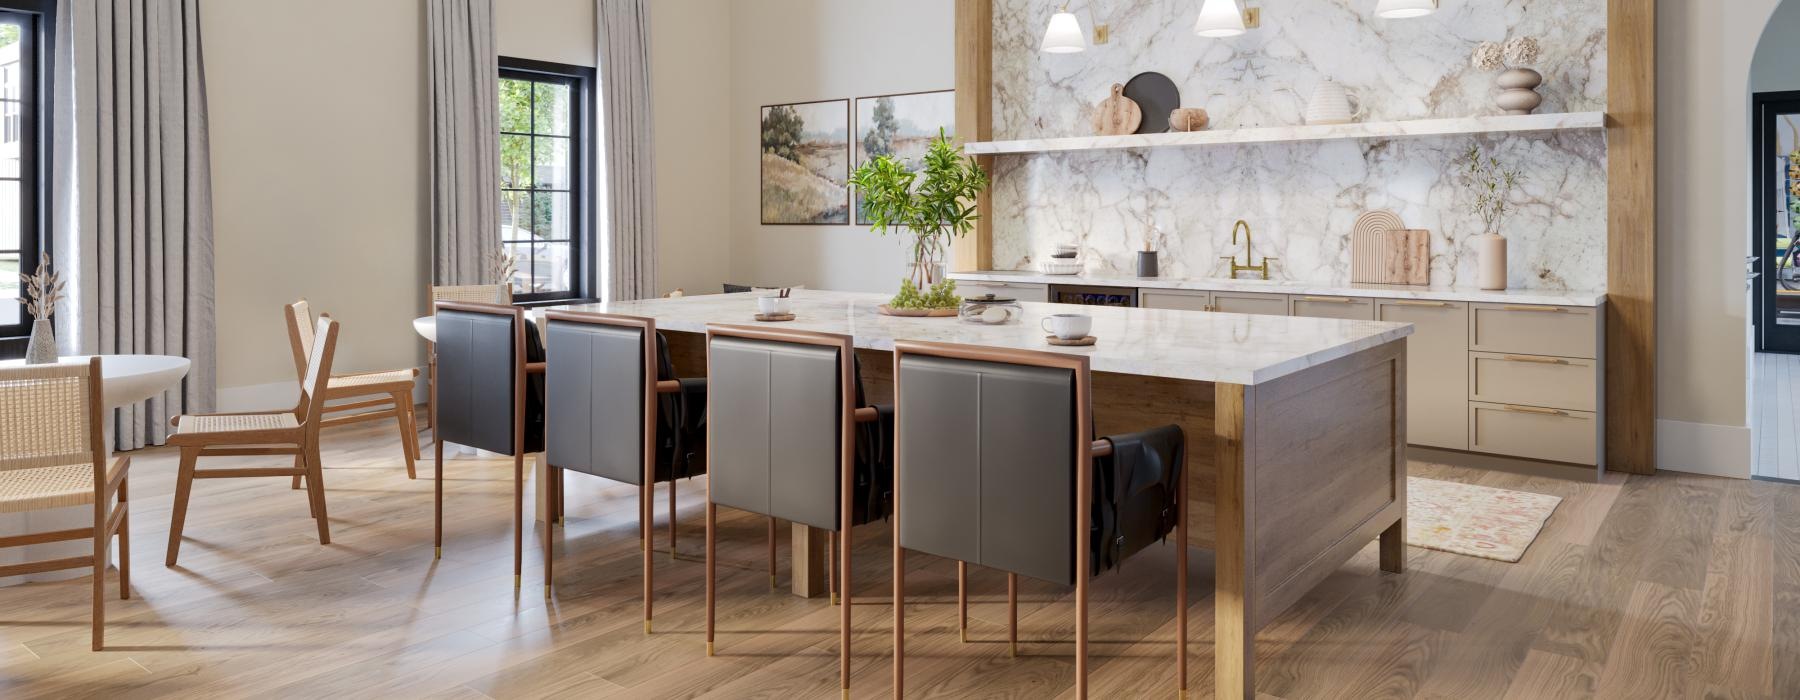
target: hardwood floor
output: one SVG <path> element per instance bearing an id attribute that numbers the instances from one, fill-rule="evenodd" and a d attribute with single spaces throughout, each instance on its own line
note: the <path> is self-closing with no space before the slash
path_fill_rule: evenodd
<path id="1" fill-rule="evenodd" d="M 162 567 L 176 457 L 162 448 L 136 453 L 133 470 L 134 599 L 108 602 L 108 651 L 88 652 L 86 579 L 0 589 L 0 697 L 145 697 L 836 697 L 836 612 L 825 600 L 794 597 L 768 588 L 765 521 L 721 510 L 718 656 L 703 656 L 702 479 L 680 485 L 680 558 L 658 560 L 656 634 L 642 634 L 633 489 L 569 474 L 568 524 L 559 533 L 556 596 L 544 600 L 536 536 L 528 536 L 524 588 L 516 596 L 511 583 L 509 460 L 453 460 L 448 463 L 445 558 L 432 561 L 429 466 L 408 482 L 390 428 L 372 425 L 327 433 L 325 459 L 333 545 L 318 546 L 304 497 L 283 479 L 197 482 L 179 568 Z M 1554 494 L 1566 498 L 1520 564 L 1509 564 L 1411 548 L 1405 575 L 1379 573 L 1374 543 L 1258 634 L 1257 689 L 1267 698 L 1800 698 L 1800 486 L 1688 476 L 1617 477 L 1601 485 L 1415 463 L 1414 474 Z M 1021 657 L 1006 657 L 1005 575 L 978 568 L 971 573 L 970 644 L 957 642 L 954 564 L 915 553 L 908 557 L 908 689 L 913 697 L 1068 697 L 1072 687 L 1072 590 L 1026 580 L 1020 586 Z M 1173 697 L 1173 549 L 1166 544 L 1095 580 L 1092 618 L 1093 697 Z M 855 697 L 890 694 L 889 533 L 877 524 L 856 532 Z M 1190 561 L 1191 698 L 1211 695 L 1211 558 L 1198 550 Z"/>

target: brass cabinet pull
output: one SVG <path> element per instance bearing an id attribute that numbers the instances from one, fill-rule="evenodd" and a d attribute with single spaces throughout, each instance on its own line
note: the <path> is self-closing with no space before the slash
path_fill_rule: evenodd
<path id="1" fill-rule="evenodd" d="M 1547 306 L 1504 305 L 1503 309 L 1509 311 L 1537 312 L 1544 313 L 1567 313 L 1567 309 L 1561 307 Z"/>
<path id="2" fill-rule="evenodd" d="M 1559 358 L 1514 355 L 1504 355 L 1503 359 L 1514 362 L 1560 365 L 1570 365 L 1570 361 Z"/>
<path id="3" fill-rule="evenodd" d="M 1451 302 L 1433 301 L 1405 300 L 1395 300 L 1388 302 L 1394 305 L 1420 307 L 1443 308 L 1448 308 L 1452 306 Z"/>
<path id="4" fill-rule="evenodd" d="M 1543 415 L 1563 416 L 1565 417 L 1569 415 L 1567 412 L 1559 410 L 1532 407 L 1509 405 L 1503 405 L 1503 410 L 1511 412 L 1525 413 Z"/>
<path id="5" fill-rule="evenodd" d="M 1320 296 L 1303 296 L 1301 300 L 1316 302 L 1330 303 L 1353 304 L 1358 303 L 1359 300 L 1353 298 Z"/>

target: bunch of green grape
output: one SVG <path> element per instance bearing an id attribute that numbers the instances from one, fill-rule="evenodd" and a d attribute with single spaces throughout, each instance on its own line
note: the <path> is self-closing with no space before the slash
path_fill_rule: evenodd
<path id="1" fill-rule="evenodd" d="M 956 308 L 962 300 L 955 292 L 955 281 L 947 279 L 932 285 L 928 290 L 922 292 L 912 280 L 903 280 L 900 290 L 889 302 L 889 306 L 896 309 L 931 309 Z"/>

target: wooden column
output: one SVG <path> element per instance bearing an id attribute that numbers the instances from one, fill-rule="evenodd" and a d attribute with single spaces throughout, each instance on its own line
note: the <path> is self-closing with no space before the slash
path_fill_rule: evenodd
<path id="1" fill-rule="evenodd" d="M 956 68 L 956 138 L 959 143 L 990 140 L 992 131 L 992 0 L 956 0 L 955 64 Z M 969 271 L 990 269 L 992 265 L 991 195 L 985 191 L 975 200 L 979 216 L 972 231 L 953 242 L 950 265 L 951 271 Z M 976 159 L 981 168 L 992 174 L 993 156 L 981 156 Z"/>
<path id="2" fill-rule="evenodd" d="M 1243 385 L 1219 383 L 1215 385 L 1213 456 L 1217 475 L 1215 503 L 1215 582 L 1214 683 L 1216 700 L 1236 700 L 1254 698 L 1254 639 L 1255 631 L 1252 574 L 1256 565 L 1250 525 L 1255 522 L 1253 472 L 1246 465 L 1253 461 L 1248 452 L 1254 441 L 1250 433 L 1255 423 L 1247 418 L 1251 398 Z"/>
<path id="3" fill-rule="evenodd" d="M 827 595 L 827 531 L 798 523 L 791 523 L 791 591 L 796 597 L 815 598 Z"/>
<path id="4" fill-rule="evenodd" d="M 1609 306 L 1606 315 L 1606 468 L 1640 475 L 1656 472 L 1655 438 L 1656 397 L 1655 392 L 1655 237 L 1656 231 L 1655 0 L 1608 0 L 1608 207 L 1607 282 Z"/>

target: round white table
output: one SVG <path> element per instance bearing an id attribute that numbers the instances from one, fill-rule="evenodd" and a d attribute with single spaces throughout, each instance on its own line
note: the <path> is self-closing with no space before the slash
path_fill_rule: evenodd
<path id="1" fill-rule="evenodd" d="M 186 358 L 161 355 L 103 355 L 101 359 L 102 400 L 108 410 L 146 400 L 177 384 L 189 371 L 192 362 Z M 18 513 L 0 514 L 0 537 L 75 528 L 92 525 L 92 505 L 83 505 Z M 0 549 L 0 565 L 76 556 L 91 552 L 91 541 L 85 539 Z M 60 580 L 84 576 L 91 573 L 80 568 L 0 578 L 0 587 L 32 581 Z M 69 356 L 60 358 L 58 363 L 86 363 L 92 356 Z M 2 360 L 0 368 L 23 366 L 23 360 Z M 112 411 L 105 411 L 109 425 L 102 429 L 111 441 L 110 423 Z"/>

